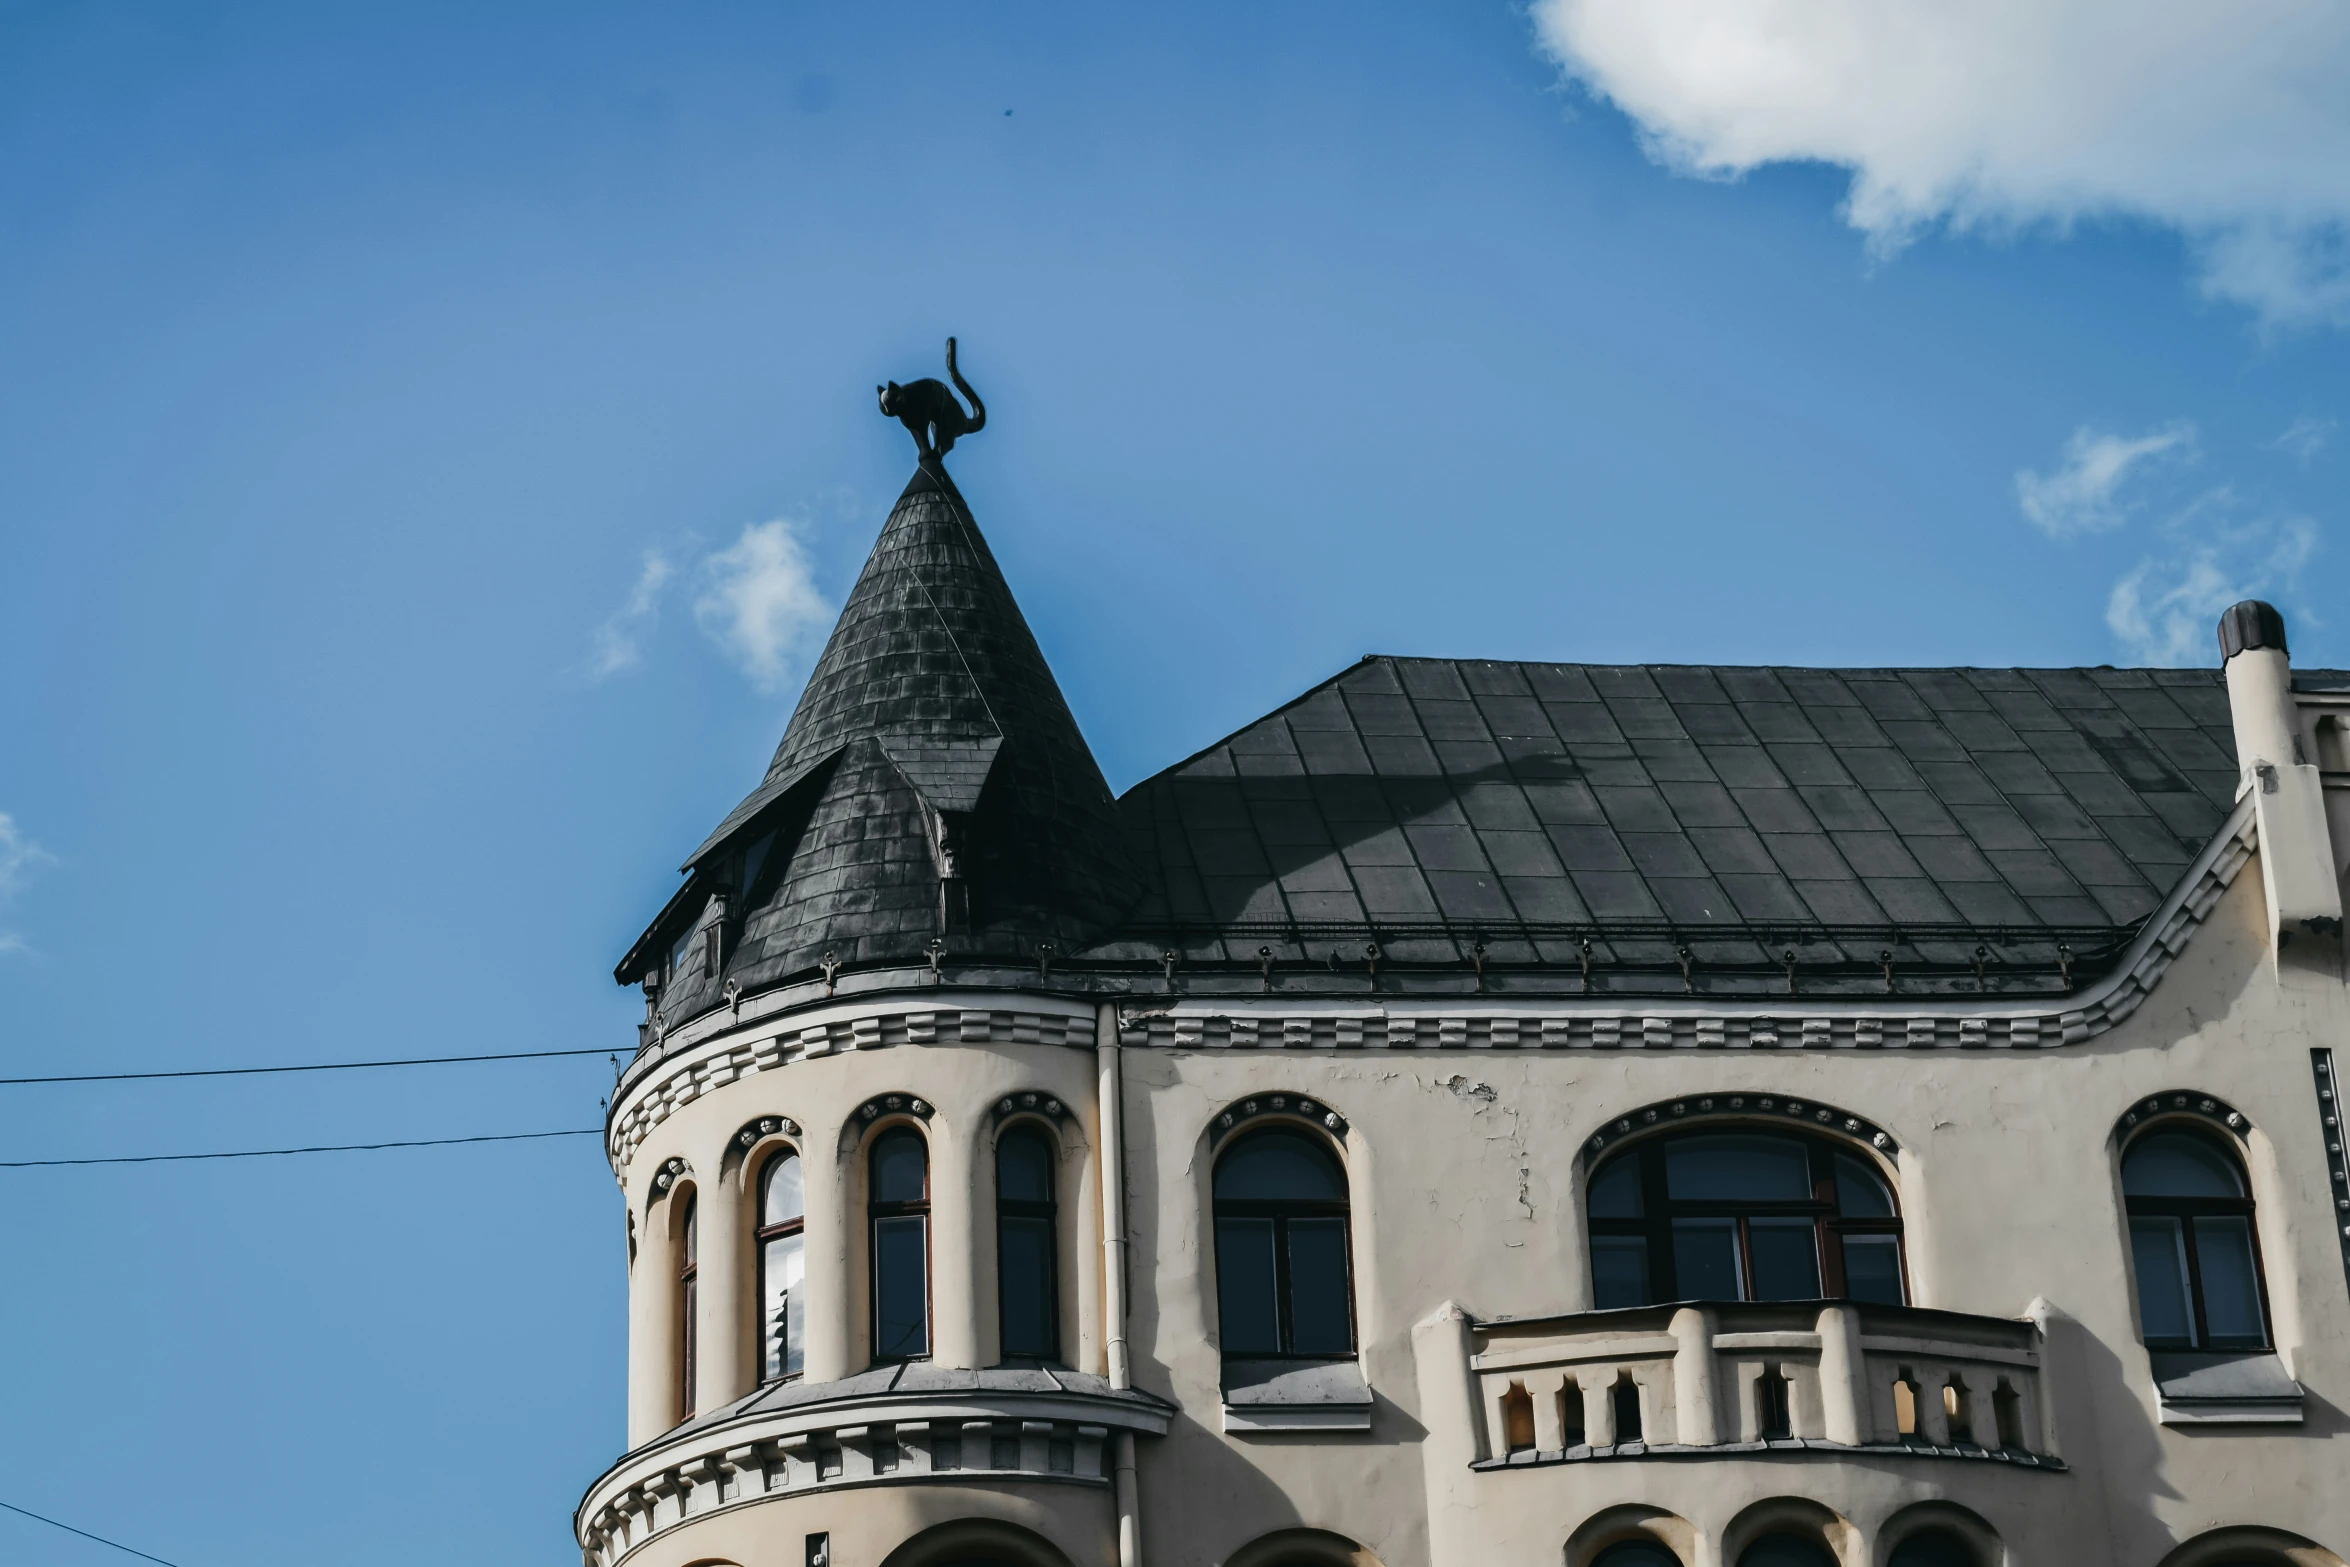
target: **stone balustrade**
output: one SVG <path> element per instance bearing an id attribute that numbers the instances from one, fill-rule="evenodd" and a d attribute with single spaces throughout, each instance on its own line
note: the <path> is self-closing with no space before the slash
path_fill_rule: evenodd
<path id="1" fill-rule="evenodd" d="M 2039 1380 L 2041 1334 L 2036 1323 L 1914 1308 L 1809 1302 L 1665 1305 L 1473 1324 L 1471 1370 L 1485 1423 L 1483 1468 L 1649 1456 L 1684 1457 L 1764 1451 L 1853 1451 L 1973 1458 L 2058 1469 Z"/>
<path id="2" fill-rule="evenodd" d="M 684 1522 L 767 1498 L 855 1486 L 1016 1479 L 1107 1487 L 1111 1482 L 1110 1441 L 1117 1430 L 1163 1435 L 1173 1410 L 1145 1393 L 1111 1391 L 1105 1379 L 1054 1369 L 940 1370 L 918 1363 L 884 1368 L 831 1384 L 774 1384 L 709 1417 L 691 1422 L 621 1460 L 590 1488 L 575 1517 L 576 1533 L 589 1567 L 613 1567 L 647 1540 Z"/>

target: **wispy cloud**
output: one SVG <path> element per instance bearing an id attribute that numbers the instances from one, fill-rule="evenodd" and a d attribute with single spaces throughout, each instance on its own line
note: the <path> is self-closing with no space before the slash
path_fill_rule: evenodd
<path id="1" fill-rule="evenodd" d="M 837 608 L 818 590 L 803 542 L 804 526 L 793 519 L 780 518 L 745 526 L 732 545 L 705 553 L 691 536 L 645 550 L 634 582 L 621 606 L 593 632 L 584 671 L 591 680 L 602 681 L 642 666 L 670 599 L 690 592 L 692 617 L 704 635 L 764 693 L 783 691 L 800 673 L 807 654 L 833 622 Z"/>
<path id="2" fill-rule="evenodd" d="M 587 668 L 591 680 L 601 680 L 641 663 L 644 639 L 657 627 L 662 593 L 674 575 L 675 567 L 662 551 L 650 548 L 643 553 L 639 575 L 623 605 L 594 632 Z"/>
<path id="3" fill-rule="evenodd" d="M 2262 514 L 2225 486 L 2203 492 L 2164 525 L 2166 549 L 2139 562 L 2112 590 L 2106 609 L 2106 624 L 2125 653 L 2135 661 L 2161 666 L 2209 662 L 2215 656 L 2214 627 L 2220 611 L 2245 598 L 2276 596 L 2289 589 L 2321 546 L 2320 530 L 2314 520 L 2299 514 Z"/>
<path id="4" fill-rule="evenodd" d="M 793 524 L 784 518 L 746 526 L 734 544 L 705 558 L 699 570 L 705 587 L 693 605 L 697 624 L 763 692 L 780 691 L 798 672 L 803 655 L 829 627 L 837 611 L 816 587 L 808 559 Z"/>
<path id="5" fill-rule="evenodd" d="M 55 857 L 24 833 L 10 813 L 0 812 L 0 906 L 6 905 L 45 869 L 56 863 Z M 0 956 L 30 951 L 22 935 L 13 930 L 0 928 Z"/>
<path id="6" fill-rule="evenodd" d="M 2308 466 L 2330 442 L 2337 429 L 2336 420 L 2305 414 L 2298 417 L 2269 445 L 2269 449 L 2280 451 L 2304 467 Z"/>
<path id="7" fill-rule="evenodd" d="M 2118 217 L 2151 220 L 2185 237 L 2205 295 L 2247 306 L 2267 328 L 2350 323 L 2350 7 L 2326 0 L 1973 0 L 1535 0 L 1530 11 L 1540 46 L 1575 80 L 1619 106 L 1639 125 L 1652 158 L 1681 173 L 1726 179 L 1772 163 L 1815 162 L 1850 172 L 1844 216 L 1882 256 L 1936 227 L 1998 231 Z"/>
<path id="8" fill-rule="evenodd" d="M 2080 427 L 2069 437 L 2058 465 L 2048 473 L 2020 470 L 2014 480 L 2019 505 L 2027 519 L 2051 537 L 2060 539 L 2119 528 L 2127 521 L 2130 482 L 2164 459 L 2183 460 L 2195 455 L 2195 429 L 2189 422 L 2178 421 L 2134 438 Z"/>

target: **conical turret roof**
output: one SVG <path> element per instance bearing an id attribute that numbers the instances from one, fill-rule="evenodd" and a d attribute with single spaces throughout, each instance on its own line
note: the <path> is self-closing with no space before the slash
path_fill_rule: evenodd
<path id="1" fill-rule="evenodd" d="M 1127 842 L 1108 787 L 985 540 L 944 467 L 926 459 L 898 500 L 801 697 L 765 778 L 686 862 L 691 882 L 724 899 L 724 960 L 696 980 L 738 979 L 746 991 L 817 965 L 830 952 L 844 965 L 920 957 L 941 937 L 954 952 L 1033 959 L 1039 942 L 1067 951 L 1095 937 L 1140 893 Z M 695 933 L 706 898 L 681 897 L 622 963 L 624 981 L 656 965 L 663 946 Z M 694 1010 L 673 976 L 666 1012 L 674 1019 Z"/>

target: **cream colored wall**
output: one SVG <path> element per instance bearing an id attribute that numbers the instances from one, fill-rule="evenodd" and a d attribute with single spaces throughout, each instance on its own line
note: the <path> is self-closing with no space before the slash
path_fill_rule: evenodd
<path id="1" fill-rule="evenodd" d="M 1828 1506 L 1847 1567 L 1872 1567 L 1903 1508 L 1963 1504 L 2006 1540 L 2010 1562 L 2154 1564 L 2185 1538 L 2226 1523 L 2282 1526 L 2350 1556 L 2350 1489 L 2339 1484 L 2350 1378 L 2350 1319 L 2307 1051 L 2314 1042 L 2350 1046 L 2341 980 L 2305 959 L 2273 967 L 2258 862 L 2241 873 L 2138 1013 L 2092 1042 L 2043 1050 L 1124 1050 L 1135 1382 L 1184 1410 L 1167 1437 L 1140 1442 L 1144 1557 L 1151 1567 L 1215 1567 L 1264 1533 L 1307 1526 L 1357 1539 L 1387 1564 L 1560 1561 L 1574 1531 L 1610 1508 L 1649 1508 L 1685 1522 L 1695 1567 L 1736 1536 L 1748 1509 L 1788 1497 Z M 1591 1305 L 1577 1150 L 1596 1128 L 1659 1099 L 1739 1092 L 1798 1096 L 1870 1119 L 1895 1136 L 1914 1304 L 2049 1323 L 2042 1381 L 2068 1473 L 2029 1472 L 1995 1463 L 1880 1456 L 1615 1460 L 1472 1474 L 1464 1466 L 1481 1438 L 1444 1333 L 1413 1332 L 1450 1300 L 1481 1317 L 1580 1311 Z M 889 1091 L 931 1100 L 936 1360 L 955 1367 L 995 1360 L 990 1106 L 1005 1093 L 1039 1089 L 1064 1100 L 1060 1201 L 1065 1349 L 1079 1369 L 1102 1370 L 1094 1056 L 1078 1047 L 1001 1044 L 896 1046 L 796 1062 L 704 1093 L 657 1125 L 628 1164 L 624 1186 L 642 1238 L 632 1280 L 631 1444 L 649 1439 L 676 1327 L 663 1316 L 665 1209 L 648 1188 L 663 1159 L 685 1157 L 701 1190 L 706 1248 L 714 1200 L 750 1201 L 723 1159 L 728 1138 L 759 1114 L 797 1120 L 808 1183 L 809 1379 L 830 1381 L 865 1365 L 862 1128 L 842 1136 L 860 1102 Z M 1378 1401 L 1368 1435 L 1221 1432 L 1206 1128 L 1234 1100 L 1282 1091 L 1310 1094 L 1347 1116 L 1361 1362 Z M 2149 1093 L 2184 1089 L 2221 1096 L 2251 1119 L 2247 1148 L 2279 1354 L 2312 1394 L 2303 1427 L 2191 1431 L 2158 1426 L 2147 1355 L 2137 1341 L 2113 1127 Z M 838 1567 L 872 1567 L 955 1487 L 906 1484 L 753 1504 L 676 1528 L 631 1560 L 796 1563 L 801 1519 L 833 1519 Z M 747 1266 L 723 1301 L 704 1273 L 705 1345 L 729 1331 L 746 1347 Z M 1066 1508 L 1093 1530 L 1109 1507 L 1102 1489 L 1066 1488 Z M 746 1392 L 756 1363 L 741 1349 L 726 1387 Z"/>

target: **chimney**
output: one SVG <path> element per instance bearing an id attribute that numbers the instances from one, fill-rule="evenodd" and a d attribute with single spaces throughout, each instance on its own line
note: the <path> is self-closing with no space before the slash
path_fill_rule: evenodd
<path id="1" fill-rule="evenodd" d="M 2218 627 L 2240 770 L 2239 799 L 2249 792 L 2254 804 L 2274 959 L 2296 938 L 2339 937 L 2341 902 L 2318 768 L 2304 753 L 2283 618 L 2270 604 L 2247 600 L 2224 611 Z"/>

